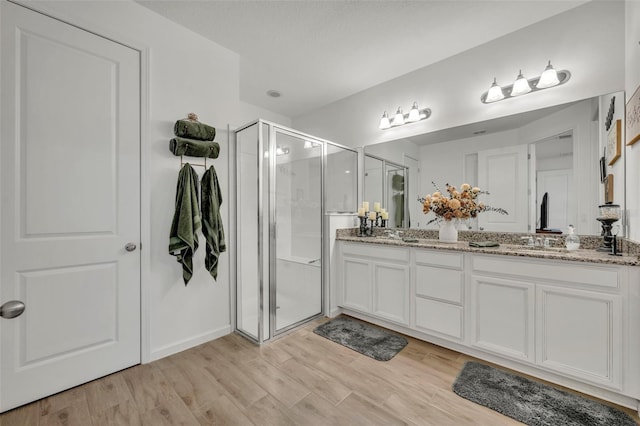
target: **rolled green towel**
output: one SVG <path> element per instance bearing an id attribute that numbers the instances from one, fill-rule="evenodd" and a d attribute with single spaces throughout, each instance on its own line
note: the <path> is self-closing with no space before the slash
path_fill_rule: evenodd
<path id="1" fill-rule="evenodd" d="M 220 149 L 218 142 L 201 141 L 179 137 L 176 137 L 170 140 L 170 151 L 177 156 L 184 155 L 194 157 L 218 158 Z"/>
<path id="2" fill-rule="evenodd" d="M 214 127 L 195 121 L 182 119 L 175 122 L 174 131 L 175 136 L 204 141 L 213 141 L 216 134 L 216 130 Z"/>
<path id="3" fill-rule="evenodd" d="M 481 248 L 492 247 L 499 247 L 499 243 L 498 243 L 494 241 L 470 241 L 469 244 L 470 247 L 477 247 Z"/>

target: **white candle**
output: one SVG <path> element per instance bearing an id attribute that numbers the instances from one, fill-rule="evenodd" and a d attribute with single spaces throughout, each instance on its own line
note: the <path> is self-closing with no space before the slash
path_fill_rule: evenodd
<path id="1" fill-rule="evenodd" d="M 379 212 L 381 211 L 380 202 L 374 202 L 374 210 L 375 212 Z"/>
<path id="2" fill-rule="evenodd" d="M 384 213 L 388 211 L 384 208 L 381 208 L 380 212 L 381 210 L 381 213 Z"/>
<path id="3" fill-rule="evenodd" d="M 384 211 L 382 212 L 381 213 L 381 218 L 384 220 L 388 220 L 388 212 Z"/>
<path id="4" fill-rule="evenodd" d="M 369 220 L 375 221 L 376 219 L 376 213 L 374 212 L 370 212 L 369 215 Z"/>
<path id="5" fill-rule="evenodd" d="M 358 216 L 360 217 L 364 217 L 365 215 L 365 209 L 363 207 L 359 207 L 361 208 L 358 208 Z"/>
<path id="6" fill-rule="evenodd" d="M 369 211 L 369 202 L 367 201 L 363 201 L 362 206 L 363 207 L 365 211 Z"/>

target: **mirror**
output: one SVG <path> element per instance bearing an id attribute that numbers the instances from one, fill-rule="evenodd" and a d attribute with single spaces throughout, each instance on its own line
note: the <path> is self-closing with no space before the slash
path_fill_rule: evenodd
<path id="1" fill-rule="evenodd" d="M 404 228 L 408 218 L 407 207 L 408 200 L 406 196 L 407 192 L 407 184 L 406 180 L 407 172 L 407 167 L 403 166 L 382 158 L 369 154 L 365 154 L 364 159 L 364 201 L 369 201 L 371 206 L 377 202 L 381 203 L 381 207 L 387 211 L 388 215 L 386 227 L 393 228 Z"/>
<path id="2" fill-rule="evenodd" d="M 491 206 L 507 209 L 508 215 L 486 212 L 463 224 L 470 229 L 500 232 L 566 232 L 569 224 L 574 225 L 578 233 L 585 235 L 600 235 L 600 225 L 595 219 L 598 215 L 598 205 L 604 203 L 604 187 L 601 181 L 600 161 L 606 141 L 605 119 L 611 112 L 614 101 L 620 105 L 614 115 L 622 114 L 624 107 L 624 92 L 617 92 L 616 99 L 608 95 L 550 107 L 534 111 L 372 145 L 364 146 L 365 167 L 376 165 L 378 173 L 383 173 L 382 164 L 386 161 L 406 166 L 411 158 L 418 161 L 405 169 L 406 182 L 407 216 L 404 223 L 413 228 L 436 228 L 437 224 L 426 225 L 434 214 L 424 215 L 417 199 L 435 191 L 433 183 L 443 189 L 447 183 L 457 186 L 466 182 L 491 192 L 480 200 Z M 604 173 L 615 173 L 617 182 L 614 202 L 624 205 L 624 162 L 619 162 Z M 384 187 L 385 182 L 364 177 L 365 200 Z"/>

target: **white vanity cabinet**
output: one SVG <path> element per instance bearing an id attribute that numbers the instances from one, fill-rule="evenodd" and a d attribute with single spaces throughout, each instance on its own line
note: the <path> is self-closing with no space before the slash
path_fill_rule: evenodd
<path id="1" fill-rule="evenodd" d="M 622 388 L 623 350 L 623 295 L 628 290 L 623 281 L 625 267 L 585 263 L 475 255 L 471 258 L 470 301 L 472 346 L 526 362 L 563 375 L 618 390 Z"/>
<path id="2" fill-rule="evenodd" d="M 636 409 L 640 400 L 640 267 L 602 262 L 574 261 L 434 248 L 339 241 L 337 285 L 339 305 L 344 312 L 412 336 Z"/>
<path id="3" fill-rule="evenodd" d="M 410 293 L 409 248 L 374 245 L 344 243 L 340 245 L 341 253 L 339 271 L 339 306 L 352 309 L 403 325 L 408 325 L 410 317 L 409 300 Z"/>
<path id="4" fill-rule="evenodd" d="M 465 281 L 463 253 L 459 253 L 431 250 L 414 249 L 415 261 L 415 299 L 415 329 L 434 334 L 445 339 L 459 341 L 463 339 L 464 309 L 464 285 Z"/>

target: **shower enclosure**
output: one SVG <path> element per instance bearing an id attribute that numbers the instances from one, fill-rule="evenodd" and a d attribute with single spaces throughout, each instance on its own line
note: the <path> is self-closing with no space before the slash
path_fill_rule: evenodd
<path id="1" fill-rule="evenodd" d="M 326 240 L 323 236 L 326 229 L 325 216 L 326 211 L 355 211 L 357 190 L 357 152 L 261 119 L 236 130 L 236 248 L 236 330 L 257 343 L 262 343 L 307 321 L 323 314 L 326 295 L 324 278 L 327 274 L 325 258 Z"/>

